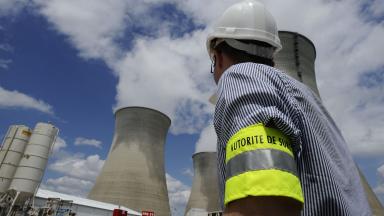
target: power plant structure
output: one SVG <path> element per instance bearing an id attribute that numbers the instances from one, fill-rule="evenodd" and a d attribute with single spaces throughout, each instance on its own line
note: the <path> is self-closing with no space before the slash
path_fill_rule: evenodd
<path id="1" fill-rule="evenodd" d="M 40 184 L 44 174 L 50 152 L 58 134 L 58 128 L 48 123 L 37 123 L 33 131 L 25 125 L 11 125 L 4 138 L 0 152 L 0 215 L 11 215 L 22 210 L 30 199 L 34 197 Z"/>
<path id="2" fill-rule="evenodd" d="M 186 208 L 185 213 L 187 216 L 197 214 L 193 212 L 216 212 L 221 210 L 219 196 L 218 176 L 217 169 L 217 152 L 200 152 L 193 155 L 193 163 L 194 173 L 193 182 L 189 199 Z"/>
<path id="3" fill-rule="evenodd" d="M 153 211 L 156 216 L 167 216 L 171 215 L 167 190 L 164 163 L 164 148 L 166 136 L 171 122 L 170 118 L 161 112 L 149 108 L 139 107 L 127 107 L 115 111 L 115 132 L 108 156 L 102 169 L 96 180 L 95 184 L 88 196 L 88 198 L 100 201 L 127 206 L 138 212 L 145 211 Z"/>
<path id="4" fill-rule="evenodd" d="M 283 71 L 292 77 L 301 82 L 305 84 L 314 92 L 320 97 L 319 91 L 317 85 L 315 73 L 315 68 L 316 50 L 314 44 L 306 37 L 300 34 L 295 32 L 285 31 L 279 31 L 279 35 L 283 49 L 275 55 L 275 67 Z M 380 202 L 357 165 L 356 166 L 357 170 L 358 169 L 362 185 L 363 186 L 369 203 L 373 214 L 376 215 L 384 215 L 384 210 Z"/>
<path id="5" fill-rule="evenodd" d="M 301 82 L 305 84 L 315 92 L 319 96 L 320 96 L 317 85 L 315 72 L 315 68 L 316 50 L 314 45 L 311 40 L 304 36 L 300 34 L 294 32 L 284 31 L 279 31 L 279 35 L 281 43 L 283 48 L 275 56 L 275 67 L 285 72 L 292 77 Z"/>

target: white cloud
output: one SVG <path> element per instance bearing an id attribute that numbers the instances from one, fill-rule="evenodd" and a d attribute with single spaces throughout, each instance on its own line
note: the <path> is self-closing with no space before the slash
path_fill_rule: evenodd
<path id="1" fill-rule="evenodd" d="M 52 106 L 41 100 L 40 100 L 19 92 L 15 90 L 14 91 L 10 91 L 0 87 L 0 108 L 18 108 L 33 109 L 49 114 L 53 114 L 53 111 Z"/>
<path id="2" fill-rule="evenodd" d="M 9 52 L 13 52 L 13 48 L 10 44 L 6 43 L 5 43 L 1 41 L 3 43 L 0 43 L 0 54 L 1 52 L 1 51 L 6 53 Z M 10 59 L 8 59 L 0 58 L 0 69 L 5 69 L 5 70 L 9 68 L 9 66 L 13 61 Z M 0 26 L 0 32 L 1 34 L 3 30 L 4 31 L 1 25 Z M 1 2 L 0 4 L 1 5 Z M 0 7 L 1 9 L 1 6 Z M 1 11 L 0 13 L 1 14 Z M 1 18 L 1 15 L 0 16 Z"/>
<path id="3" fill-rule="evenodd" d="M 384 164 L 377 169 L 379 175 L 384 179 Z"/>
<path id="4" fill-rule="evenodd" d="M 104 160 L 100 159 L 99 155 L 92 155 L 85 157 L 81 155 L 67 155 L 60 158 L 48 166 L 49 170 L 55 171 L 61 173 L 70 177 L 77 178 L 89 181 L 94 181 L 98 175 L 104 163 Z"/>
<path id="5" fill-rule="evenodd" d="M 173 216 L 182 216 L 184 213 L 185 208 L 189 198 L 190 192 L 190 187 L 184 184 L 180 181 L 168 174 L 166 174 L 166 181 L 167 185 L 170 204 L 171 210 Z"/>
<path id="6" fill-rule="evenodd" d="M 86 157 L 83 155 L 78 153 L 76 154 L 72 154 L 63 150 L 62 152 L 56 156 L 57 159 L 51 163 L 48 167 L 49 170 L 57 172 L 63 175 L 57 178 L 48 178 L 41 186 L 42 188 L 63 193 L 68 194 L 76 195 L 77 196 L 86 197 L 89 192 L 93 186 L 96 179 L 105 161 L 100 159 L 99 155 L 91 155 Z"/>
<path id="7" fill-rule="evenodd" d="M 29 1 L 27 0 L 1 0 L 0 3 L 0 17 L 3 16 L 14 15 L 21 11 L 21 9 L 22 9 L 29 4 Z"/>
<path id="8" fill-rule="evenodd" d="M 10 59 L 0 59 L 0 68 L 4 69 L 8 69 L 9 68 L 9 64 L 13 63 L 12 62 L 12 60 Z"/>
<path id="9" fill-rule="evenodd" d="M 98 148 L 102 148 L 101 143 L 102 145 L 102 142 L 98 140 L 94 139 L 89 139 L 82 137 L 77 137 L 75 140 L 74 144 L 77 146 L 83 145 L 87 145 L 92 146 Z"/>
<path id="10" fill-rule="evenodd" d="M 172 118 L 172 132 L 176 134 L 181 133 L 197 133 L 206 127 L 208 118 L 212 113 L 212 109 L 206 102 L 213 87 L 212 79 L 208 76 L 209 60 L 205 50 L 205 38 L 212 24 L 228 5 L 232 4 L 236 0 L 214 1 L 190 0 L 185 1 L 165 0 L 158 2 L 151 0 L 137 2 L 118 0 L 105 1 L 101 0 L 96 1 L 84 0 L 79 1 L 35 0 L 40 7 L 40 11 L 53 25 L 58 31 L 68 36 L 71 43 L 78 49 L 81 56 L 88 58 L 101 58 L 111 67 L 119 78 L 116 99 L 116 107 L 132 105 L 147 106 L 160 110 Z M 384 141 L 384 133 L 379 132 L 384 128 L 383 86 L 364 87 L 360 85 L 361 77 L 372 71 L 383 70 L 384 66 L 382 59 L 384 52 L 384 43 L 380 43 L 384 35 L 384 28 L 381 17 L 383 7 L 380 0 L 372 1 L 365 13 L 362 9 L 362 2 L 355 0 L 328 1 L 318 0 L 309 1 L 301 0 L 272 0 L 264 1 L 275 17 L 280 29 L 300 32 L 313 40 L 317 49 L 316 73 L 320 91 L 325 104 L 345 135 L 353 153 L 363 155 L 372 154 L 383 155 L 384 151 L 381 145 Z M 165 2 L 174 4 L 196 22 L 208 26 L 208 29 L 200 29 L 178 38 L 171 37 L 169 33 L 169 24 L 146 14 L 152 13 L 151 8 Z M 133 49 L 127 51 L 118 40 L 124 38 L 124 32 L 133 26 L 157 30 L 157 33 L 148 38 L 134 32 L 132 34 Z M 372 18 L 379 19 L 372 22 Z"/>
<path id="11" fill-rule="evenodd" d="M 183 11 L 189 15 L 193 17 L 194 21 L 206 25 L 212 25 L 216 20 L 221 15 L 224 10 L 234 3 L 239 2 L 239 0 L 213 0 L 209 1 L 199 0 L 186 0 L 182 1 L 177 1 L 176 4 L 177 4 L 179 9 Z M 203 7 L 201 6 L 204 5 Z"/>
<path id="12" fill-rule="evenodd" d="M 381 57 L 384 53 L 384 43 L 378 43 L 384 36 L 384 25 L 367 22 L 360 13 L 360 5 L 358 1 L 339 1 L 326 3 L 319 1 L 311 2 L 299 0 L 289 2 L 291 8 L 295 8 L 301 13 L 297 13 L 290 10 L 282 10 L 286 7 L 277 7 L 284 1 L 267 1 L 276 14 L 280 27 L 299 31 L 304 33 L 313 40 L 317 48 L 316 73 L 321 94 L 325 104 L 342 130 L 354 154 L 384 154 L 382 146 L 384 135 L 380 132 L 384 127 L 383 90 L 381 86 L 366 88 L 359 86 L 360 78 L 369 71 L 382 70 L 384 65 Z"/>
<path id="13" fill-rule="evenodd" d="M 63 177 L 55 178 L 51 178 L 47 179 L 47 181 L 41 185 L 41 188 L 59 192 L 66 194 L 69 194 L 82 197 L 86 197 L 88 193 L 92 187 L 94 183 L 94 182 L 87 180 L 85 180 L 68 176 L 61 176 Z"/>
<path id="14" fill-rule="evenodd" d="M 195 152 L 216 152 L 217 144 L 217 139 L 215 131 L 213 125 L 213 123 L 210 123 L 201 133 L 199 138 L 196 144 L 196 148 Z"/>
<path id="15" fill-rule="evenodd" d="M 210 78 L 209 72 L 209 60 L 205 52 L 204 43 L 206 32 L 198 31 L 178 39 L 172 40 L 168 29 L 178 25 L 174 23 L 164 22 L 155 16 L 148 16 L 149 13 L 154 14 L 159 13 L 153 9 L 165 2 L 173 3 L 177 1 L 154 1 L 150 0 L 137 2 L 118 0 L 105 1 L 101 0 L 95 1 L 83 0 L 79 1 L 35 0 L 41 14 L 47 18 L 60 33 L 67 35 L 70 42 L 78 49 L 81 56 L 85 58 L 99 58 L 105 61 L 116 73 L 119 77 L 119 83 L 117 87 L 117 102 L 116 107 L 132 105 L 137 106 L 147 106 L 162 111 L 171 117 L 173 122 L 171 131 L 175 133 L 197 133 L 206 125 L 206 119 L 212 108 L 206 106 L 206 101 L 213 82 Z M 126 51 L 119 41 L 124 39 L 124 30 L 133 26 L 156 32 L 154 36 L 162 36 L 156 39 L 140 38 L 133 32 L 133 50 Z"/>
<path id="16" fill-rule="evenodd" d="M 69 0 L 65 1 L 55 0 L 35 0 L 35 2 L 39 7 L 40 13 L 46 17 L 54 26 L 58 31 L 68 36 L 71 42 L 79 50 L 82 57 L 89 58 L 101 58 L 106 60 L 113 59 L 117 55 L 115 45 L 113 41 L 115 39 L 120 35 L 124 29 L 124 21 L 126 18 L 125 11 L 128 5 L 126 4 L 124 0 L 114 0 L 110 1 L 100 0 Z"/>
<path id="17" fill-rule="evenodd" d="M 372 16 L 379 18 L 384 16 L 384 5 L 382 1 L 380 0 L 373 0 L 369 7 L 369 11 L 372 12 Z"/>
<path id="18" fill-rule="evenodd" d="M 33 0 L 39 7 L 39 12 L 47 18 L 59 32 L 67 35 L 70 41 L 79 51 L 81 56 L 85 58 L 100 58 L 106 61 L 107 64 L 113 64 L 119 58 L 123 51 L 120 40 L 127 42 L 127 39 L 124 38 L 124 32 L 126 28 L 136 26 L 147 29 L 157 29 L 158 32 L 168 32 L 165 28 L 168 25 L 163 23 L 161 19 L 157 19 L 152 16 L 148 16 L 151 12 L 151 7 L 158 5 L 164 2 L 170 2 L 165 0 L 161 1 L 148 0 L 142 1 L 110 0 L 69 0 L 65 1 L 57 0 Z"/>
<path id="19" fill-rule="evenodd" d="M 193 170 L 189 168 L 185 168 L 184 170 L 183 168 L 182 174 L 184 175 L 192 178 L 194 175 Z"/>
<path id="20" fill-rule="evenodd" d="M 206 32 L 198 31 L 175 40 L 171 39 L 169 32 L 170 24 L 146 15 L 151 12 L 151 8 L 164 2 L 175 3 L 174 1 L 147 1 L 137 2 L 117 0 L 111 1 L 90 1 L 86 0 L 76 1 L 55 1 L 36 0 L 40 13 L 46 17 L 58 31 L 68 36 L 69 40 L 79 51 L 81 56 L 87 58 L 101 58 L 119 75 L 119 83 L 117 87 L 117 107 L 133 105 L 138 106 L 147 106 L 162 111 L 171 117 L 173 122 L 171 130 L 174 133 L 198 133 L 206 124 L 207 115 L 211 113 L 212 107 L 207 107 L 207 99 L 213 86 L 213 82 L 208 72 L 210 63 L 205 50 L 204 44 Z M 133 38 L 134 49 L 127 52 L 119 43 L 125 29 L 134 25 L 142 28 L 146 28 L 157 31 L 157 35 L 163 35 L 162 37 L 151 40 L 147 38 Z M 135 62 L 144 62 L 139 65 Z"/>
<path id="21" fill-rule="evenodd" d="M 6 43 L 2 43 L 1 45 L 0 43 L 0 50 L 7 52 L 11 52 L 13 51 L 13 47 L 10 45 Z M 0 31 L 3 31 L 2 27 L 0 25 Z"/>
<path id="22" fill-rule="evenodd" d="M 204 43 L 206 32 L 202 31 L 195 31 L 193 34 L 174 40 L 168 37 L 163 37 L 152 40 L 147 40 L 141 39 L 137 41 L 132 52 L 127 54 L 125 58 L 119 63 L 115 69 L 119 75 L 119 83 L 117 87 L 117 107 L 137 105 L 135 106 L 145 106 L 160 110 L 172 118 L 172 126 L 171 131 L 174 133 L 195 133 L 199 131 L 204 127 L 213 107 L 207 102 L 214 86 L 209 73 L 209 60 L 204 48 Z"/>
<path id="23" fill-rule="evenodd" d="M 66 141 L 60 137 L 57 137 L 53 146 L 53 154 L 55 154 L 67 146 Z"/>

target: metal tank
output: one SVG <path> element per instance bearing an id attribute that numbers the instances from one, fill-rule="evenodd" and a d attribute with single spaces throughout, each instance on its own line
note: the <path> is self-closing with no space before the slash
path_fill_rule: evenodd
<path id="1" fill-rule="evenodd" d="M 186 215 L 193 215 L 198 210 L 208 212 L 213 212 L 221 210 L 220 206 L 217 167 L 217 152 L 200 152 L 193 155 L 193 159 L 194 175 L 192 187 L 190 196 L 187 204 L 186 211 L 185 210 Z"/>
<path id="2" fill-rule="evenodd" d="M 26 147 L 23 156 L 20 161 L 19 165 L 15 173 L 11 183 L 9 187 L 9 190 L 17 192 L 17 196 L 15 197 L 15 201 L 20 202 L 24 202 L 28 198 L 34 195 L 43 177 L 52 145 L 55 141 L 58 134 L 58 128 L 48 123 L 37 123 L 34 129 Z"/>
<path id="3" fill-rule="evenodd" d="M 306 37 L 300 34 L 295 32 L 283 31 L 279 31 L 279 35 L 283 49 L 277 53 L 274 59 L 276 68 L 280 69 L 288 74 L 292 77 L 307 85 L 309 87 L 319 96 L 319 93 L 316 82 L 315 69 L 316 50 L 314 44 Z"/>
<path id="4" fill-rule="evenodd" d="M 275 59 L 275 67 L 283 71 L 292 77 L 301 82 L 305 84 L 309 87 L 320 97 L 319 91 L 317 87 L 315 72 L 315 66 L 316 50 L 314 44 L 306 37 L 300 34 L 295 32 L 285 31 L 279 31 L 279 35 L 283 48 L 281 51 L 276 54 Z M 370 206 L 374 215 L 384 215 L 384 210 L 378 199 L 372 189 L 369 185 L 366 179 L 360 170 L 356 164 L 356 166 L 359 172 L 361 182 L 368 200 Z"/>
<path id="5" fill-rule="evenodd" d="M 112 203 L 125 206 L 140 212 L 144 210 L 154 211 L 155 215 L 160 216 L 170 216 L 170 209 L 165 175 L 164 158 L 164 148 L 166 137 L 171 121 L 165 114 L 155 110 L 143 107 L 127 107 L 115 111 L 115 131 L 113 141 L 108 156 L 100 173 L 96 180 L 95 184 L 88 196 L 88 198 L 100 201 Z"/>
<path id="6" fill-rule="evenodd" d="M 21 125 L 11 125 L 8 130 L 4 138 L 0 152 L 0 193 L 3 193 L 7 191 L 21 159 L 23 155 L 26 145 L 31 135 L 31 130 L 27 126 Z"/>

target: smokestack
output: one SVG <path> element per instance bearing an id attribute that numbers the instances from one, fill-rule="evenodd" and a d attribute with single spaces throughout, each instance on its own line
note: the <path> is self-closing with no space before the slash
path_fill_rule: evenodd
<path id="1" fill-rule="evenodd" d="M 281 51 L 276 54 L 275 59 L 276 68 L 280 69 L 285 72 L 292 77 L 301 82 L 305 84 L 309 87 L 320 97 L 320 95 L 317 86 L 315 72 L 315 66 L 314 66 L 316 55 L 316 50 L 314 44 L 306 37 L 300 34 L 295 32 L 283 31 L 279 31 L 279 35 L 283 48 Z M 361 182 L 363 187 L 373 214 L 376 215 L 384 215 L 384 210 L 378 199 L 375 194 L 358 167 L 356 166 L 359 172 Z"/>
<path id="2" fill-rule="evenodd" d="M 217 171 L 217 152 L 201 152 L 193 155 L 193 160 L 194 174 L 193 183 L 190 196 L 187 204 L 186 211 L 185 211 L 187 215 L 191 214 L 194 210 L 199 211 L 203 210 L 207 212 L 212 212 L 220 210 L 219 193 L 218 178 Z"/>
<path id="3" fill-rule="evenodd" d="M 301 82 L 305 84 L 309 87 L 319 96 L 319 92 L 317 86 L 315 72 L 315 68 L 316 50 L 314 44 L 306 37 L 300 34 L 294 32 L 284 31 L 279 31 L 279 35 L 283 49 L 275 55 L 275 67 L 285 72 L 292 77 Z"/>
<path id="4" fill-rule="evenodd" d="M 170 209 L 166 183 L 164 163 L 164 145 L 166 137 L 171 121 L 169 117 L 158 111 L 152 109 L 141 107 L 127 107 L 115 111 L 115 132 L 112 144 L 107 158 L 101 172 L 97 178 L 94 186 L 88 196 L 91 199 L 112 203 L 129 207 L 137 211 L 149 210 L 154 212 L 157 216 L 170 216 Z"/>

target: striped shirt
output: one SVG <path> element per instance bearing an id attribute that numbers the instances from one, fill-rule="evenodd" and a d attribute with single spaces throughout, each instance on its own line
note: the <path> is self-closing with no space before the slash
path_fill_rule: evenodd
<path id="1" fill-rule="evenodd" d="M 225 159 L 226 155 L 226 145 L 228 141 L 236 132 L 245 127 L 258 123 L 273 127 L 290 137 L 305 200 L 302 215 L 320 216 L 365 215 L 371 215 L 368 203 L 361 184 L 358 173 L 346 143 L 336 125 L 322 104 L 320 98 L 308 87 L 276 69 L 265 65 L 252 63 L 243 63 L 234 65 L 227 69 L 220 79 L 218 85 L 218 100 L 216 106 L 214 118 L 214 124 L 218 139 L 218 171 L 222 206 L 225 187 L 226 175 Z"/>

